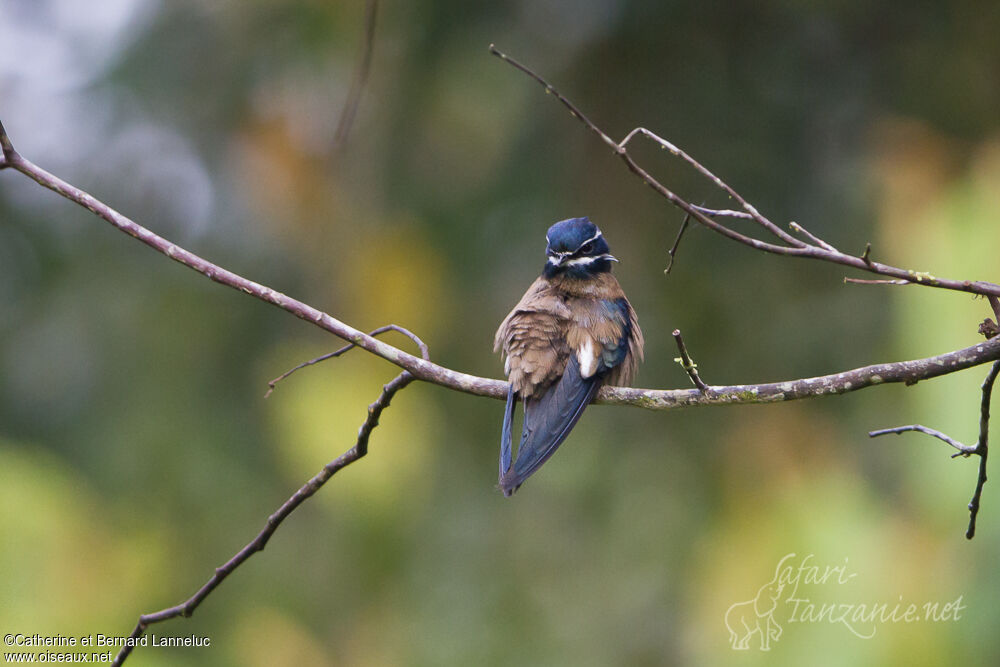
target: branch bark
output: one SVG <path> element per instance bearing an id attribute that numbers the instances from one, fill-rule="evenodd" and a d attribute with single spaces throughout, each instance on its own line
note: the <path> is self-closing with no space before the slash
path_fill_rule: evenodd
<path id="1" fill-rule="evenodd" d="M 952 458 L 960 456 L 967 458 L 972 455 L 980 456 L 978 479 L 973 496 L 968 506 L 970 517 L 966 535 L 967 539 L 971 539 L 975 536 L 976 526 L 983 488 L 987 480 L 986 470 L 988 455 L 988 444 L 991 400 L 994 385 L 1000 371 L 1000 361 L 994 363 L 981 386 L 981 394 L 979 436 L 975 445 L 966 445 L 937 430 L 918 424 L 890 428 L 869 432 L 869 438 L 889 434 L 899 434 L 912 431 L 923 433 L 941 440 L 957 450 Z"/>
<path id="2" fill-rule="evenodd" d="M 133 641 L 123 646 L 113 661 L 113 665 L 122 665 L 149 626 L 178 617 L 190 617 L 205 598 L 244 562 L 256 553 L 263 550 L 271 537 L 281 524 L 295 509 L 318 491 L 335 473 L 366 455 L 371 432 L 378 425 L 381 414 L 389 405 L 394 395 L 412 382 L 415 378 L 407 371 L 403 371 L 383 387 L 381 394 L 368 408 L 368 416 L 360 427 L 356 443 L 353 447 L 331 462 L 299 489 L 274 513 L 268 517 L 264 527 L 256 537 L 213 573 L 207 582 L 192 596 L 180 604 L 155 612 L 141 615 L 129 638 Z"/>
<path id="3" fill-rule="evenodd" d="M 810 258 L 834 263 L 916 284 L 995 297 L 1000 297 L 1000 285 L 985 281 L 956 280 L 936 277 L 926 272 L 904 269 L 872 261 L 870 257 L 870 244 L 861 256 L 846 254 L 806 232 L 796 223 L 790 223 L 790 228 L 808 238 L 809 243 L 793 237 L 763 215 L 728 184 L 674 144 L 642 127 L 635 128 L 620 142 L 616 142 L 541 76 L 526 66 L 511 58 L 491 44 L 489 48 L 491 53 L 538 82 L 587 128 L 595 134 L 619 156 L 630 171 L 668 201 L 706 227 L 730 239 L 758 250 L 774 254 Z M 627 144 L 636 136 L 645 137 L 684 161 L 742 206 L 745 213 L 730 211 L 715 211 L 691 204 L 662 184 L 636 163 L 627 150 Z M 713 217 L 732 217 L 749 218 L 785 245 L 761 240 L 739 232 L 717 221 Z"/>
<path id="4" fill-rule="evenodd" d="M 476 376 L 451 369 L 413 355 L 361 331 L 310 305 L 223 268 L 150 231 L 91 195 L 30 162 L 16 151 L 0 122 L 0 144 L 6 165 L 27 176 L 40 185 L 81 206 L 158 252 L 216 282 L 278 307 L 408 371 L 414 378 L 465 393 L 502 400 L 506 398 L 507 383 L 501 380 Z M 776 402 L 844 393 L 883 383 L 905 382 L 909 384 L 1000 359 L 1000 337 L 970 347 L 929 358 L 868 366 L 829 375 L 771 383 L 715 386 L 704 392 L 697 389 L 654 389 L 603 387 L 594 403 L 614 405 L 626 405 L 657 410 L 700 406 Z"/>

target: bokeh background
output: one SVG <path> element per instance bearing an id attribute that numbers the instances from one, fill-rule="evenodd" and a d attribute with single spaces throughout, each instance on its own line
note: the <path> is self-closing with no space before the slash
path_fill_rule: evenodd
<path id="1" fill-rule="evenodd" d="M 662 272 L 680 218 L 536 85 L 486 52 L 491 41 L 542 72 L 614 137 L 640 124 L 666 136 L 702 160 L 776 221 L 795 220 L 839 247 L 859 253 L 870 240 L 876 259 L 949 277 L 996 280 L 1000 227 L 1000 5 L 994 2 L 617 2 L 613 0 L 381 3 L 369 83 L 347 144 L 331 149 L 364 36 L 361 1 L 11 0 L 0 6 L 0 116 L 21 153 L 172 240 L 232 270 L 313 304 L 364 330 L 394 322 L 421 334 L 439 364 L 495 378 L 502 369 L 491 348 L 495 327 L 542 267 L 545 228 L 557 219 L 587 214 L 602 226 L 621 264 L 615 268 L 647 332 L 641 387 L 686 387 L 669 331 L 681 328 L 706 380 L 717 383 L 776 381 L 944 352 L 975 343 L 986 302 L 931 289 L 843 285 L 843 268 L 759 254 L 699 228 L 688 232 L 671 276 Z M 134 665 L 330 665 L 997 664 L 1000 585 L 1000 489 L 988 483 L 976 540 L 963 538 L 977 463 L 951 459 L 945 445 L 916 434 L 869 442 L 866 430 L 918 421 L 973 442 L 984 367 L 910 387 L 890 386 L 811 402 L 664 412 L 594 406 L 554 459 L 510 501 L 494 490 L 501 404 L 418 383 L 399 394 L 372 437 L 370 456 L 339 474 L 189 618 L 154 628 L 158 634 L 210 636 L 210 649 L 139 649 Z M 139 614 L 181 602 L 260 529 L 266 516 L 324 464 L 351 446 L 367 405 L 397 369 L 361 352 L 302 371 L 264 401 L 267 380 L 340 343 L 316 328 L 178 266 L 11 170 L 0 183 L 0 630 L 30 634 L 128 634 Z M 959 621 L 883 624 L 866 640 L 831 622 L 787 623 L 769 652 L 731 650 L 723 616 L 731 604 L 752 598 L 789 552 L 823 566 L 848 564 L 850 583 L 800 588 L 813 602 L 906 604 L 963 600 Z M 635 156 L 692 201 L 727 206 L 720 194 L 656 147 L 636 145 Z"/>

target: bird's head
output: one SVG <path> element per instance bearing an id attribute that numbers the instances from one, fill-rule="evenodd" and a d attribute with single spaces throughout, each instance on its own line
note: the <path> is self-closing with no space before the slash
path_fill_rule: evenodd
<path id="1" fill-rule="evenodd" d="M 547 243 L 546 253 L 547 259 L 543 273 L 548 279 L 560 275 L 582 279 L 610 270 L 612 261 L 619 261 L 610 254 L 608 245 L 598 227 L 585 217 L 564 220 L 556 223 L 550 227 L 546 235 Z"/>

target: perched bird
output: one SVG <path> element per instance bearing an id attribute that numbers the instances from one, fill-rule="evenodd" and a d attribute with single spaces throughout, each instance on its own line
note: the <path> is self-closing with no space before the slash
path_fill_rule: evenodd
<path id="1" fill-rule="evenodd" d="M 503 350 L 509 385 L 502 430 L 499 486 L 508 497 L 556 451 L 603 384 L 629 384 L 634 376 L 643 353 L 643 338 L 635 313 L 616 278 L 611 273 L 612 256 L 600 229 L 586 217 L 565 220 L 552 225 L 547 232 L 546 262 L 542 273 L 500 325 L 495 337 L 494 351 Z M 512 462 L 511 432 L 514 412 L 519 398 L 524 404 L 524 424 L 516 461 Z"/>

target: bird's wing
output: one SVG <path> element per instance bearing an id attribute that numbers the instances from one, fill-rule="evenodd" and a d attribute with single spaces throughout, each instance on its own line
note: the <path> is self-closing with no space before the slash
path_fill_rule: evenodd
<path id="1" fill-rule="evenodd" d="M 561 379 L 542 395 L 524 399 L 524 429 L 518 451 L 517 458 L 512 467 L 501 475 L 500 486 L 505 495 L 509 496 L 550 457 L 567 436 L 595 395 L 601 384 L 601 378 L 598 374 L 587 378 L 581 377 L 579 361 L 575 355 L 571 355 Z"/>
<path id="2" fill-rule="evenodd" d="M 601 299 L 577 302 L 574 314 L 574 323 L 568 327 L 567 341 L 572 352 L 578 359 L 583 377 L 604 376 L 607 384 L 617 384 L 621 380 L 628 382 L 633 376 L 642 352 L 642 336 L 634 311 L 625 297 Z"/>
<path id="3" fill-rule="evenodd" d="M 604 346 L 604 356 L 603 360 L 610 369 L 605 382 L 610 385 L 628 385 L 635 377 L 639 362 L 643 356 L 644 338 L 634 310 L 626 299 L 622 297 L 613 301 L 613 306 L 617 313 L 616 320 L 622 323 L 619 335 L 615 338 L 613 344 L 609 339 Z"/>

